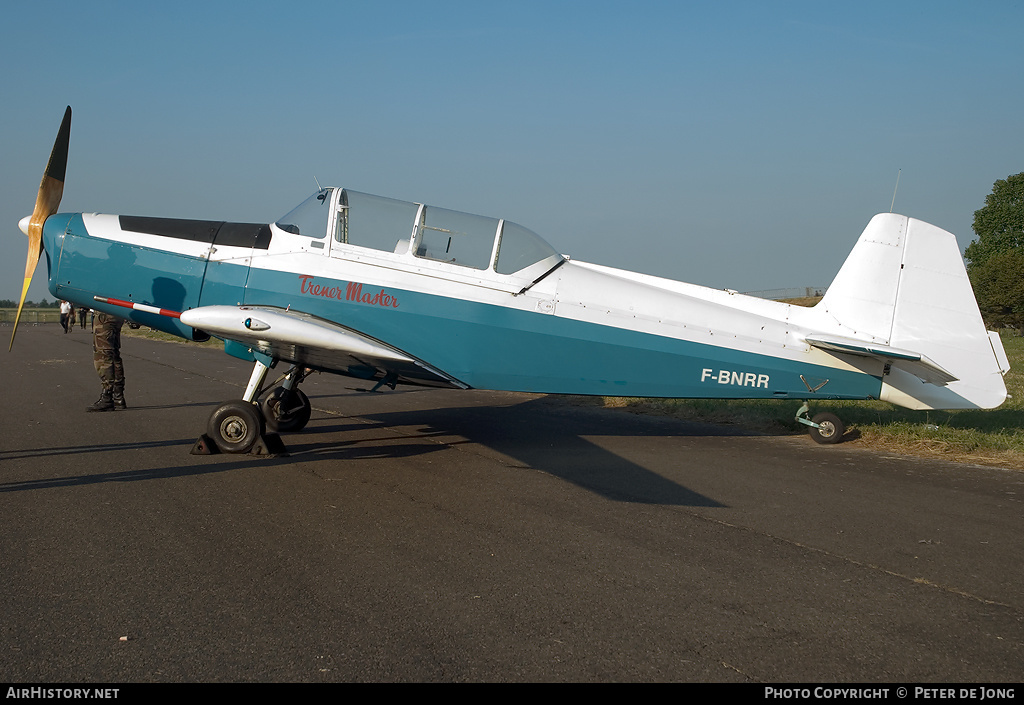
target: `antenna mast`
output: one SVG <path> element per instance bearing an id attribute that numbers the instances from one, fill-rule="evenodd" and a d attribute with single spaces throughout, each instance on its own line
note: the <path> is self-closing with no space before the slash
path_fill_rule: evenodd
<path id="1" fill-rule="evenodd" d="M 890 209 L 890 213 L 894 212 L 893 211 L 896 194 L 898 187 L 901 170 L 902 169 L 898 169 L 898 173 L 892 201 Z"/>

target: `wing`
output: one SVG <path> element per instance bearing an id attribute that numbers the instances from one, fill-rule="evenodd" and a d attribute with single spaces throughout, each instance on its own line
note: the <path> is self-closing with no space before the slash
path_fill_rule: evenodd
<path id="1" fill-rule="evenodd" d="M 383 342 L 341 325 L 297 311 L 273 307 L 216 305 L 199 307 L 180 313 L 182 323 L 228 341 L 234 341 L 262 354 L 287 362 L 364 379 L 376 379 L 420 385 L 468 388 L 465 384 L 429 364 Z"/>
<path id="2" fill-rule="evenodd" d="M 870 343 L 860 340 L 838 336 L 816 334 L 807 336 L 805 340 L 812 346 L 833 353 L 842 353 L 858 356 L 875 358 L 912 374 L 925 382 L 941 386 L 957 381 L 958 378 L 925 356 L 915 352 L 890 346 Z"/>

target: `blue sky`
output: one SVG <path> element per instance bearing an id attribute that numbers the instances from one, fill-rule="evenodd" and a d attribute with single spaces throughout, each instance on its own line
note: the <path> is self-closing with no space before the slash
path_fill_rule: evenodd
<path id="1" fill-rule="evenodd" d="M 0 299 L 20 294 L 26 242 L 16 223 L 29 212 L 65 106 L 74 108 L 68 176 L 61 209 L 268 223 L 289 210 L 322 183 L 512 220 L 536 231 L 571 257 L 721 288 L 748 290 L 828 284 L 872 214 L 889 210 L 899 172 L 895 210 L 953 231 L 964 248 L 974 237 L 970 224 L 996 180 L 1023 171 L 1024 2 L 528 2 L 174 2 L 37 2 L 0 4 L 0 164 Z M 49 298 L 41 265 L 28 298 Z"/>

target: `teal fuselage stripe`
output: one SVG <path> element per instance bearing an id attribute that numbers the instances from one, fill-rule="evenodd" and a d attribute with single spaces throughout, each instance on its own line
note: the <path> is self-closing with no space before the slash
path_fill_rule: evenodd
<path id="1" fill-rule="evenodd" d="M 347 299 L 349 282 L 316 278 L 322 295 L 304 292 L 300 275 L 253 268 L 249 271 L 245 304 L 281 306 L 284 301 L 295 309 L 343 324 L 397 347 L 473 387 L 482 389 L 610 396 L 716 398 L 878 398 L 881 379 L 869 375 L 724 348 L 488 304 L 406 290 L 367 285 L 361 286 L 364 302 Z M 810 394 L 800 375 L 813 385 L 829 380 L 817 393 Z"/>
<path id="2" fill-rule="evenodd" d="M 434 294 L 362 284 L 359 301 L 349 299 L 349 281 L 315 278 L 320 294 L 311 293 L 313 277 L 219 262 L 92 237 L 87 233 L 80 214 L 49 218 L 44 229 L 52 295 L 104 311 L 189 339 L 193 330 L 175 319 L 96 303 L 92 295 L 109 296 L 178 311 L 209 305 L 261 305 L 291 308 L 339 323 L 391 345 L 478 389 L 593 395 L 682 398 L 800 398 L 855 399 L 878 398 L 882 379 L 871 375 L 618 328 Z M 825 383 L 816 393 L 807 389 Z"/>

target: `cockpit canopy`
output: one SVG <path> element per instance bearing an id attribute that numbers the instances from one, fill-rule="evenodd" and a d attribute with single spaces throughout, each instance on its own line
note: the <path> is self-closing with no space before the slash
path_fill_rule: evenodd
<path id="1" fill-rule="evenodd" d="M 411 254 L 420 258 L 478 270 L 489 270 L 508 276 L 544 262 L 549 268 L 562 260 L 561 255 L 537 234 L 517 224 L 500 219 L 475 215 L 343 189 L 326 188 L 320 190 L 276 222 L 276 227 L 285 232 L 317 239 L 325 238 L 331 229 L 334 245 L 348 245 L 403 255 Z"/>

